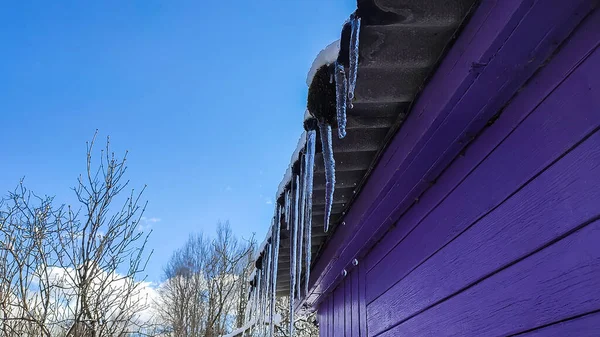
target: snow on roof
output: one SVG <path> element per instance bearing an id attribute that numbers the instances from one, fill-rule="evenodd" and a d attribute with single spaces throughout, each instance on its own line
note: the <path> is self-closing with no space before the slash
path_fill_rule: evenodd
<path id="1" fill-rule="evenodd" d="M 306 84 L 310 87 L 313 79 L 318 69 L 325 65 L 329 65 L 335 62 L 338 56 L 340 48 L 340 38 L 330 44 L 322 50 L 318 54 L 312 64 L 307 76 Z"/>
<path id="2" fill-rule="evenodd" d="M 304 121 L 309 120 L 307 119 L 313 118 L 313 117 L 309 110 L 307 108 L 305 111 L 304 117 Z"/>

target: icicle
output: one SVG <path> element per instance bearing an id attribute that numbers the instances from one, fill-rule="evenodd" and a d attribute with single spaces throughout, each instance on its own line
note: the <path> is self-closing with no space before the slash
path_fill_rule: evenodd
<path id="1" fill-rule="evenodd" d="M 274 222 L 274 227 L 273 231 L 274 235 L 273 261 L 272 284 L 272 292 L 270 302 L 270 327 L 269 336 L 273 337 L 274 333 L 274 319 L 273 319 L 275 312 L 277 284 L 278 260 L 279 256 L 280 234 L 280 228 L 281 206 L 278 205 L 276 212 L 276 218 Z"/>
<path id="2" fill-rule="evenodd" d="M 287 228 L 288 231 L 290 229 L 289 226 L 290 204 L 291 206 L 290 197 L 290 190 L 287 190 L 285 194 L 285 220 Z"/>
<path id="3" fill-rule="evenodd" d="M 265 296 L 265 316 L 268 318 L 266 323 L 270 323 L 271 317 L 270 313 L 271 303 L 271 298 L 273 290 L 273 280 L 272 282 L 273 274 L 273 259 L 274 247 L 273 242 L 274 238 L 275 237 L 271 236 L 271 243 L 269 247 L 269 256 L 268 273 L 268 277 L 267 290 Z M 270 232 L 273 233 L 273 231 Z"/>
<path id="4" fill-rule="evenodd" d="M 326 180 L 325 203 L 324 229 L 326 233 L 329 228 L 329 224 L 333 202 L 333 199 L 335 187 L 335 161 L 333 156 L 332 137 L 332 130 L 330 124 L 319 123 L 319 127 L 323 152 Z"/>
<path id="5" fill-rule="evenodd" d="M 265 254 L 266 264 L 264 265 L 266 278 L 265 279 L 265 289 L 263 303 L 263 310 L 261 313 L 263 316 L 263 322 L 265 322 L 266 314 L 267 299 L 270 293 L 270 289 L 271 281 L 270 283 L 271 271 L 271 256 L 270 254 L 271 250 L 271 246 L 269 243 L 266 248 Z"/>
<path id="6" fill-rule="evenodd" d="M 356 82 L 358 69 L 359 49 L 359 39 L 361 23 L 361 19 L 354 12 L 350 18 L 351 29 L 349 61 L 348 92 L 348 100 L 351 110 L 353 107 L 354 92 L 356 87 Z"/>
<path id="7" fill-rule="evenodd" d="M 263 315 L 270 321 L 272 317 L 267 316 L 270 312 L 270 305 L 271 301 L 270 300 L 272 292 L 272 281 L 273 273 L 272 275 L 273 261 L 272 257 L 273 253 L 273 235 L 271 238 L 271 244 L 269 244 L 268 256 L 267 273 L 267 278 L 265 296 L 264 302 L 265 302 Z M 267 330 L 265 326 L 265 335 Z M 268 321 L 264 319 L 265 323 Z"/>
<path id="8" fill-rule="evenodd" d="M 346 133 L 346 114 L 347 88 L 347 81 L 345 73 L 344 67 L 341 63 L 335 62 L 335 71 L 336 93 L 336 107 L 337 117 L 338 131 L 338 135 L 340 139 L 345 137 Z"/>
<path id="9" fill-rule="evenodd" d="M 263 290 L 262 294 L 261 303 L 261 321 L 263 328 L 263 336 L 264 334 L 264 327 L 266 320 L 266 300 L 268 292 L 268 283 L 269 285 L 268 271 L 269 267 L 268 254 L 266 254 L 265 257 L 267 259 L 266 264 L 263 264 L 264 272 Z"/>
<path id="10" fill-rule="evenodd" d="M 265 301 L 264 301 L 266 294 L 266 288 L 268 281 L 266 277 L 266 268 L 265 270 L 266 265 L 264 263 L 263 265 L 263 269 L 265 269 L 263 275 L 262 290 L 261 294 L 262 294 L 260 302 L 261 302 L 261 309 L 260 313 L 261 319 L 260 318 L 261 326 L 265 325 L 264 324 L 265 320 Z"/>
<path id="11" fill-rule="evenodd" d="M 256 318 L 257 322 L 260 322 L 260 310 L 261 306 L 262 286 L 262 269 L 257 270 L 257 290 L 256 288 L 257 293 L 256 308 L 257 306 Z"/>
<path id="12" fill-rule="evenodd" d="M 298 222 L 298 201 L 299 197 L 298 192 L 298 188 L 296 188 L 295 193 L 293 197 L 294 209 L 293 221 L 294 221 L 292 230 L 290 234 L 290 248 L 291 252 L 290 261 L 290 291 L 289 295 L 290 307 L 290 336 L 294 336 L 294 327 L 293 323 L 294 319 L 294 303 L 296 283 L 296 272 L 297 250 Z M 295 181 L 297 187 L 299 183 L 299 177 L 296 175 L 294 180 L 292 182 L 292 189 Z"/>
<path id="13" fill-rule="evenodd" d="M 299 181 L 300 186 L 299 192 L 300 198 L 299 217 L 300 215 L 299 222 L 302 229 L 304 224 L 305 218 L 305 210 L 306 196 L 305 192 L 306 186 L 305 160 L 305 156 L 300 156 L 300 175 L 301 179 Z M 302 251 L 302 248 L 299 249 Z"/>
<path id="14" fill-rule="evenodd" d="M 261 326 L 263 326 L 265 321 L 266 316 L 265 313 L 265 299 L 267 291 L 268 279 L 268 255 L 266 250 L 265 249 L 265 254 L 263 258 L 263 273 L 262 292 L 261 301 L 260 299 L 261 305 L 261 309 L 260 313 L 261 319 L 260 318 L 261 324 Z"/>
<path id="15" fill-rule="evenodd" d="M 297 251 L 297 260 L 296 264 L 297 268 L 297 280 L 296 285 L 297 297 L 300 298 L 301 296 L 301 282 L 303 257 L 304 225 L 305 198 L 304 189 L 304 165 L 302 165 L 302 155 L 300 158 L 300 174 L 297 178 L 298 189 L 298 193 L 300 201 L 299 206 L 299 212 L 298 217 L 299 217 L 297 234 L 298 232 L 297 243 L 298 246 Z M 302 179 L 298 178 L 302 177 Z"/>
<path id="16" fill-rule="evenodd" d="M 313 130 L 308 131 L 306 148 L 305 163 L 305 186 L 304 190 L 305 198 L 305 243 L 306 257 L 305 266 L 306 270 L 305 277 L 305 294 L 308 294 L 308 286 L 310 273 L 311 259 L 311 244 L 312 211 L 312 199 L 313 191 L 314 169 L 315 152 L 316 142 L 316 130 Z"/>
<path id="17" fill-rule="evenodd" d="M 260 270 L 256 270 L 255 279 L 254 289 L 253 300 L 253 311 L 251 315 L 255 321 L 257 317 L 258 307 L 258 295 L 259 291 L 258 282 L 259 274 Z"/>

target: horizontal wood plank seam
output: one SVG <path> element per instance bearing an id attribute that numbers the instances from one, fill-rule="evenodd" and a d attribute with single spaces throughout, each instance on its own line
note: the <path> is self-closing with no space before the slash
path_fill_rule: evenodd
<path id="1" fill-rule="evenodd" d="M 527 254 L 501 267 L 495 271 L 485 275 L 481 278 L 471 283 L 452 294 L 447 296 L 436 302 L 417 312 L 387 328 L 374 336 L 379 336 L 401 324 L 444 302 L 456 296 L 489 278 L 509 268 L 514 265 L 564 239 L 574 233 L 599 220 L 600 220 L 600 215 L 597 215 L 550 241 L 542 246 Z M 526 332 L 524 331 L 518 333 L 520 334 Z"/>
<path id="2" fill-rule="evenodd" d="M 599 313 L 600 313 L 600 309 L 599 309 L 592 311 L 582 314 L 569 317 L 555 322 L 543 325 L 530 329 L 513 334 L 506 336 L 509 337 L 520 336 L 538 330 L 559 324 L 582 318 Z"/>

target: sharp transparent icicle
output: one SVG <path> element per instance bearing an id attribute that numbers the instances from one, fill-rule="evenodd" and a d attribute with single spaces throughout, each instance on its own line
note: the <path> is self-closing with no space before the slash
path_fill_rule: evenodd
<path id="1" fill-rule="evenodd" d="M 258 316 L 257 316 L 259 305 L 258 306 L 259 300 L 259 284 L 260 270 L 257 270 L 256 273 L 255 293 L 254 296 L 254 311 L 252 314 L 252 315 L 254 318 L 256 320 Z"/>
<path id="2" fill-rule="evenodd" d="M 269 336 L 273 337 L 274 333 L 274 322 L 273 318 L 275 313 L 276 298 L 277 284 L 278 260 L 279 256 L 280 234 L 280 228 L 281 206 L 277 206 L 276 214 L 276 218 L 274 222 L 274 227 L 273 231 L 274 235 L 274 248 L 273 261 L 272 284 L 272 292 L 270 302 L 270 327 Z"/>
<path id="3" fill-rule="evenodd" d="M 266 271 L 265 267 L 266 267 L 264 259 L 263 260 L 263 270 L 264 270 L 263 274 L 263 278 L 261 294 L 261 301 L 260 299 L 261 305 L 261 309 L 260 314 L 261 318 L 260 320 L 261 324 L 263 324 L 265 319 L 264 310 L 265 304 L 264 299 L 266 291 L 266 285 L 268 281 L 266 277 Z"/>
<path id="4" fill-rule="evenodd" d="M 257 310 L 256 317 L 258 323 L 260 320 L 261 297 L 262 295 L 262 269 L 259 269 L 257 273 L 258 277 L 257 278 L 257 299 L 256 304 Z"/>
<path id="5" fill-rule="evenodd" d="M 274 236 L 271 237 L 271 242 L 269 250 L 269 269 L 268 274 L 269 272 L 268 283 L 268 289 L 265 297 L 266 306 L 265 310 L 265 314 L 267 317 L 270 325 L 272 320 L 271 305 L 271 300 L 273 292 L 273 285 L 274 261 L 273 256 L 274 258 Z M 273 227 L 271 233 L 274 233 L 274 229 Z"/>
<path id="6" fill-rule="evenodd" d="M 299 183 L 301 187 L 299 191 L 300 196 L 299 217 L 299 223 L 302 229 L 304 224 L 305 218 L 305 208 L 306 196 L 305 192 L 306 186 L 306 182 L 305 175 L 306 177 L 305 166 L 305 156 L 301 156 L 300 159 L 300 178 Z M 302 251 L 302 248 L 299 249 Z"/>
<path id="7" fill-rule="evenodd" d="M 263 322 L 267 323 L 266 322 L 265 318 L 267 318 L 267 303 L 266 299 L 269 297 L 270 293 L 271 279 L 270 280 L 271 274 L 271 246 L 269 243 L 266 247 L 265 260 L 266 258 L 266 264 L 264 265 L 266 278 L 265 279 L 265 289 L 263 301 L 263 313 L 262 311 L 263 318 Z"/>
<path id="8" fill-rule="evenodd" d="M 290 230 L 290 223 L 292 219 L 292 186 L 290 186 L 290 188 L 287 193 L 288 193 L 288 198 L 287 196 L 288 204 L 287 209 L 285 213 L 285 221 L 287 228 L 287 230 Z"/>
<path id="9" fill-rule="evenodd" d="M 324 232 L 328 232 L 335 188 L 335 162 L 333 154 L 332 135 L 332 130 L 330 124 L 319 123 L 319 127 L 323 152 L 326 180 L 325 203 Z"/>
<path id="10" fill-rule="evenodd" d="M 292 255 L 294 267 L 297 268 L 298 256 L 299 255 L 298 248 L 299 248 L 298 243 L 298 237 L 300 236 L 299 229 L 299 212 L 300 192 L 301 188 L 300 187 L 300 180 L 298 175 L 296 175 L 295 178 L 294 201 L 294 215 L 293 224 L 294 240 L 293 255 Z M 296 276 L 293 280 L 295 286 L 295 284 L 297 279 Z"/>
<path id="11" fill-rule="evenodd" d="M 293 205 L 294 209 L 292 230 L 290 234 L 290 248 L 291 252 L 290 261 L 290 291 L 289 295 L 290 307 L 290 336 L 294 336 L 294 303 L 296 283 L 296 272 L 297 250 L 298 224 L 298 205 L 299 198 L 298 189 L 296 186 L 295 192 L 293 196 Z M 297 174 L 292 182 L 292 189 L 295 181 L 297 187 L 299 183 L 299 178 Z"/>
<path id="12" fill-rule="evenodd" d="M 263 284 L 263 280 L 262 269 L 259 275 L 259 279 L 258 283 L 259 283 L 258 303 L 257 321 L 260 322 L 261 318 L 261 313 L 260 315 L 262 303 L 262 295 L 263 291 L 262 290 Z"/>
<path id="13" fill-rule="evenodd" d="M 298 189 L 300 202 L 299 205 L 298 237 L 297 241 L 298 249 L 296 266 L 297 264 L 297 278 L 296 287 L 297 297 L 300 298 L 301 296 L 301 284 L 303 257 L 304 230 L 305 197 L 304 188 L 305 190 L 304 180 L 304 165 L 302 165 L 303 159 L 303 156 L 300 157 L 300 175 L 298 180 Z"/>
<path id="14" fill-rule="evenodd" d="M 359 48 L 359 39 L 361 23 L 361 19 L 354 13 L 350 16 L 351 32 L 349 51 L 349 65 L 348 88 L 348 93 L 347 95 L 350 108 L 353 108 L 354 93 L 356 86 L 357 74 L 358 70 Z"/>
<path id="15" fill-rule="evenodd" d="M 311 238 L 312 216 L 312 200 L 313 190 L 314 170 L 314 166 L 316 142 L 316 130 L 311 130 L 308 132 L 307 139 L 305 161 L 305 187 L 304 191 L 305 197 L 305 244 L 305 268 L 306 268 L 304 285 L 305 289 L 305 294 L 308 294 L 308 283 L 310 275 L 311 257 Z"/>
<path id="16" fill-rule="evenodd" d="M 264 318 L 263 311 L 264 313 L 264 300 L 265 292 L 266 274 L 266 257 L 263 253 L 261 272 L 261 285 L 260 296 L 259 303 L 260 301 L 259 312 L 259 321 L 262 325 Z M 262 252 L 266 252 L 265 250 Z"/>
<path id="17" fill-rule="evenodd" d="M 287 216 L 289 204 L 289 193 L 290 192 L 286 191 L 284 193 L 284 221 L 288 222 L 287 221 Z"/>
<path id="18" fill-rule="evenodd" d="M 338 134 L 339 138 L 344 138 L 346 134 L 346 106 L 348 89 L 346 77 L 344 67 L 341 63 L 336 62 L 335 65 L 336 98 L 336 107 L 338 130 Z"/>

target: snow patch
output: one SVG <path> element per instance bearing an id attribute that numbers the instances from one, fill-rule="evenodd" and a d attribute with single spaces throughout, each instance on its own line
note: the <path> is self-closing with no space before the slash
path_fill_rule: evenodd
<path id="1" fill-rule="evenodd" d="M 333 63 L 337 60 L 339 54 L 340 48 L 340 38 L 330 44 L 322 50 L 319 53 L 313 62 L 311 67 L 308 73 L 306 83 L 309 88 L 315 75 L 318 69 L 325 65 L 329 65 Z"/>
<path id="2" fill-rule="evenodd" d="M 312 118 L 313 118 L 313 117 L 309 110 L 307 109 L 306 108 L 303 121 L 306 121 Z"/>

